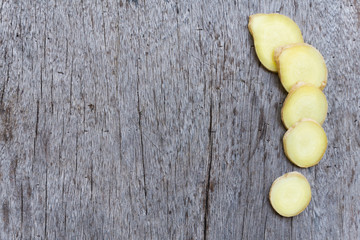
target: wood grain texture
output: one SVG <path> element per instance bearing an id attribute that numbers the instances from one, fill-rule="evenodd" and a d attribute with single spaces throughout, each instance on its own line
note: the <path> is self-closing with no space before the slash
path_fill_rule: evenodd
<path id="1" fill-rule="evenodd" d="M 11 1 L 0 0 L 0 239 L 278 239 L 360 239 L 360 169 L 359 100 L 360 52 L 360 3 L 354 0 L 342 1 L 309 0 L 265 1 L 231 1 L 217 0 L 187 1 L 155 0 Z M 278 12 L 292 18 L 300 26 L 306 42 L 318 48 L 325 58 L 329 72 L 328 84 L 324 91 L 328 99 L 329 111 L 324 127 L 330 142 L 321 164 L 309 169 L 299 169 L 287 160 L 282 149 L 282 137 L 285 131 L 280 118 L 280 110 L 286 95 L 276 75 L 265 70 L 258 61 L 247 26 L 249 14 Z M 272 210 L 267 196 L 274 178 L 293 170 L 299 171 L 307 177 L 312 187 L 313 197 L 309 206 L 299 217 L 282 218 Z"/>

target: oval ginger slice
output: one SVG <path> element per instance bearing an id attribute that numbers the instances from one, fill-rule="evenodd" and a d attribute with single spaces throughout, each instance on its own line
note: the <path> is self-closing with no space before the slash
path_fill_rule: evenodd
<path id="1" fill-rule="evenodd" d="M 321 125 L 325 121 L 327 113 L 328 105 L 326 97 L 322 91 L 318 88 L 310 84 L 299 82 L 291 89 L 289 93 L 284 102 L 281 112 L 281 117 L 286 129 L 290 128 L 293 124 L 302 119 L 305 118 L 313 119 Z"/>
<path id="2" fill-rule="evenodd" d="M 310 45 L 303 43 L 298 43 L 296 44 L 292 44 L 280 47 L 275 50 L 275 59 L 278 69 L 279 76 L 282 84 L 285 89 L 289 92 L 292 86 L 298 82 L 302 81 L 308 83 L 310 83 L 319 88 L 323 90 L 327 83 L 327 68 L 323 57 L 317 49 Z"/>
<path id="3" fill-rule="evenodd" d="M 326 150 L 327 146 L 327 137 L 325 132 L 321 126 L 315 121 L 311 119 L 303 119 L 292 126 L 285 134 L 283 138 L 283 143 L 285 154 L 290 161 L 296 165 L 303 168 L 307 168 L 315 165 L 319 163 L 323 156 Z"/>
<path id="4" fill-rule="evenodd" d="M 278 178 L 274 181 L 271 187 L 269 195 L 270 202 L 275 211 L 282 216 L 287 217 L 292 217 L 297 215 L 304 211 L 309 204 L 311 200 L 311 188 L 309 183 L 305 177 L 301 173 L 297 172 L 289 172 Z"/>
<path id="5" fill-rule="evenodd" d="M 295 22 L 286 16 L 279 14 L 274 13 L 270 14 L 254 14 L 249 17 L 249 22 L 248 27 L 251 34 L 253 36 L 255 48 L 257 55 L 261 63 L 270 71 L 277 72 L 277 68 L 274 56 L 275 49 L 281 46 L 294 43 L 300 43 L 304 42 L 301 32 L 299 28 Z"/>

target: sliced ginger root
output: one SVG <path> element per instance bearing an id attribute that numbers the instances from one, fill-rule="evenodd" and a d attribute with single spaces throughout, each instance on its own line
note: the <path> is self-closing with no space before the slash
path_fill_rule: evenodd
<path id="1" fill-rule="evenodd" d="M 311 188 L 309 183 L 305 177 L 301 173 L 297 172 L 289 172 L 278 178 L 274 181 L 271 187 L 269 195 L 270 202 L 275 211 L 282 216 L 287 217 L 292 217 L 297 215 L 304 211 L 309 204 L 311 200 Z"/>
<path id="2" fill-rule="evenodd" d="M 284 124 L 287 129 L 291 127 L 293 124 L 302 119 L 305 118 L 313 119 L 321 125 L 325 121 L 327 113 L 328 105 L 326 97 L 322 91 L 318 88 L 311 84 L 300 82 L 293 86 L 285 100 L 281 112 L 281 117 Z"/>
<path id="3" fill-rule="evenodd" d="M 257 55 L 261 63 L 270 71 L 277 72 L 277 68 L 276 63 L 274 57 L 274 53 L 275 49 L 281 46 L 294 43 L 304 43 L 303 38 L 300 30 L 296 23 L 292 20 L 286 16 L 279 14 L 274 13 L 272 14 L 254 14 L 249 17 L 249 22 L 248 27 L 251 34 L 253 36 L 255 48 Z"/>
<path id="4" fill-rule="evenodd" d="M 319 123 L 311 119 L 302 119 L 302 120 L 294 124 L 285 134 L 283 138 L 283 143 L 285 154 L 289 160 L 299 167 L 306 168 L 313 166 L 319 163 L 323 156 L 326 150 L 327 146 L 327 137 L 325 132 Z"/>
<path id="5" fill-rule="evenodd" d="M 327 68 L 323 57 L 319 51 L 315 48 L 310 45 L 303 43 L 297 43 L 283 46 L 276 49 L 274 54 L 276 63 L 278 68 L 279 77 L 284 88 L 289 92 L 292 86 L 298 82 L 302 81 L 313 84 L 313 85 L 322 89 L 326 86 L 327 82 Z"/>

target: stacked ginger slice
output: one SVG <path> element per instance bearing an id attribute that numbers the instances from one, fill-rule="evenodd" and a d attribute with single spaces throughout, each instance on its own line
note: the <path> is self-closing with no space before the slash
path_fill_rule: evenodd
<path id="1" fill-rule="evenodd" d="M 322 159 L 327 147 L 327 137 L 322 125 L 326 118 L 328 106 L 326 98 L 322 91 L 327 83 L 327 68 L 323 57 L 317 49 L 304 42 L 300 29 L 294 21 L 282 14 L 253 14 L 249 18 L 248 28 L 254 40 L 255 51 L 260 61 L 265 68 L 273 72 L 277 72 L 284 88 L 288 93 L 281 110 L 281 119 L 287 131 L 283 138 L 283 145 L 285 154 L 290 161 L 299 167 L 306 168 L 316 165 Z M 291 172 L 285 174 L 274 181 L 271 187 L 269 196 L 272 207 L 282 216 L 289 217 L 295 216 L 302 212 L 309 205 L 311 198 L 311 187 L 305 176 L 298 172 Z"/>

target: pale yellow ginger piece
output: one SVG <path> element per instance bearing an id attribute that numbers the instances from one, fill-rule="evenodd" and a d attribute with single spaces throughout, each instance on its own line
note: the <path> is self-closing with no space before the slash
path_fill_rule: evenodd
<path id="1" fill-rule="evenodd" d="M 286 16 L 279 14 L 274 13 L 270 14 L 254 14 L 249 17 L 249 22 L 248 27 L 251 34 L 253 36 L 255 48 L 257 55 L 261 63 L 270 71 L 277 72 L 277 68 L 274 56 L 275 49 L 281 46 L 294 43 L 303 43 L 304 41 L 300 30 L 296 23 L 292 20 Z"/>
<path id="2" fill-rule="evenodd" d="M 299 82 L 293 86 L 285 100 L 281 112 L 281 116 L 283 123 L 287 129 L 291 127 L 294 123 L 304 118 L 309 118 L 314 120 L 321 125 L 325 121 L 327 114 L 328 105 L 325 94 L 318 88 L 311 84 L 306 83 L 302 82 Z"/>
<path id="3" fill-rule="evenodd" d="M 290 91 L 291 87 L 298 82 L 302 81 L 313 84 L 314 86 L 318 87 L 322 90 L 326 86 L 327 82 L 327 68 L 323 57 L 317 49 L 310 45 L 303 43 L 296 43 L 283 46 L 276 49 L 274 54 L 276 63 L 278 68 L 278 73 L 282 84 L 286 91 Z"/>
<path id="4" fill-rule="evenodd" d="M 287 173 L 280 177 L 275 180 L 272 185 L 269 194 L 270 202 L 275 211 L 282 216 L 287 217 L 292 217 L 297 215 L 304 211 L 309 204 L 311 200 L 311 189 L 310 185 L 305 176 L 298 172 L 295 171 Z"/>
<path id="5" fill-rule="evenodd" d="M 319 163 L 323 156 L 326 150 L 327 146 L 327 137 L 325 132 L 321 126 L 315 121 L 311 119 L 302 119 L 302 120 L 294 124 L 285 134 L 283 138 L 283 143 L 285 154 L 289 160 L 299 167 L 306 168 L 313 166 Z"/>

